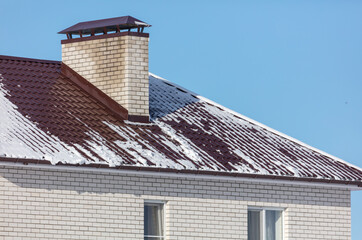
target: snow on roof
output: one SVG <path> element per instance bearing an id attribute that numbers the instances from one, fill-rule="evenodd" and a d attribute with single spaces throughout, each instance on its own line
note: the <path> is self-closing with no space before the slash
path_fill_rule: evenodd
<path id="1" fill-rule="evenodd" d="M 234 173 L 316 180 L 350 181 L 362 186 L 362 173 L 361 169 L 311 147 L 197 95 L 155 75 L 150 74 L 150 112 L 151 124 L 140 124 L 126 121 L 120 123 L 107 109 L 61 74 L 60 62 L 0 57 L 0 157 L 2 161 L 13 158 L 28 159 L 36 159 L 40 162 L 86 165 L 98 164 L 110 167 L 125 166 L 154 168 L 160 170 L 183 170 L 199 172 Z"/>

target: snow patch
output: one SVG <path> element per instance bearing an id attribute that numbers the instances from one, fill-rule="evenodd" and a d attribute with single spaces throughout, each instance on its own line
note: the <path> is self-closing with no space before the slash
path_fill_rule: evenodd
<path id="1" fill-rule="evenodd" d="M 244 154 L 243 152 L 238 149 L 236 149 L 232 151 L 241 158 L 246 161 L 256 169 L 257 169 L 258 173 L 262 174 L 267 175 L 268 173 L 265 169 L 259 166 L 259 164 L 254 161 L 249 157 Z M 243 166 L 234 164 L 233 166 L 234 166 L 241 170 L 242 170 L 244 173 L 246 169 Z M 241 166 L 241 169 L 240 168 Z"/>

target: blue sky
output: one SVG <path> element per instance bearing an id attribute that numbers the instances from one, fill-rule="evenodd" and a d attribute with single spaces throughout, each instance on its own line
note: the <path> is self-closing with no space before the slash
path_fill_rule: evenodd
<path id="1" fill-rule="evenodd" d="M 362 1 L 308 1 L 152 1 L 8 1 L 0 0 L 0 55 L 8 55 L 57 60 L 61 60 L 61 49 L 60 40 L 65 37 L 55 33 L 78 22 L 127 15 L 133 16 L 153 25 L 149 30 L 150 34 L 150 71 L 282 132 L 358 166 L 362 166 Z M 357 240 L 362 234 L 362 191 L 352 193 L 352 239 Z"/>

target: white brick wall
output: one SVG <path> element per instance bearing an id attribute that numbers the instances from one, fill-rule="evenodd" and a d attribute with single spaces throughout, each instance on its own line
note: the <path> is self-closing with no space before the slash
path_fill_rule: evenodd
<path id="1" fill-rule="evenodd" d="M 149 116 L 149 91 L 148 68 L 148 37 L 125 35 L 102 39 L 87 40 L 79 42 L 68 43 L 62 44 L 62 61 L 113 99 L 128 110 L 129 115 L 144 116 Z"/>
<path id="2" fill-rule="evenodd" d="M 345 189 L 281 184 L 234 181 L 201 179 L 185 179 L 181 177 L 145 176 L 119 172 L 105 172 L 39 169 L 14 166 L 0 166 L 0 239 L 143 239 L 143 200 L 166 200 L 166 231 L 167 239 L 247 239 L 247 206 L 281 207 L 286 209 L 284 215 L 285 239 L 305 240 L 316 239 L 350 239 L 350 191 Z"/>

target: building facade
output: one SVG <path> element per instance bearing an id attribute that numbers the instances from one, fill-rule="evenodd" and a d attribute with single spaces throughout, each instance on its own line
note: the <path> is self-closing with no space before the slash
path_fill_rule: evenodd
<path id="1" fill-rule="evenodd" d="M 350 191 L 362 189 L 362 169 L 321 151 L 224 107 L 153 74 L 148 73 L 148 33 L 143 32 L 149 25 L 131 16 L 78 23 L 60 32 L 68 37 L 62 41 L 62 62 L 6 56 L 0 57 L 0 239 L 121 239 L 168 240 L 225 239 L 268 240 L 351 239 L 351 206 Z"/>
<path id="2" fill-rule="evenodd" d="M 350 239 L 351 216 L 350 199 L 350 190 L 336 185 L 285 182 L 200 176 L 109 170 L 91 170 L 84 168 L 30 167 L 12 166 L 1 166 L 1 225 L 0 237 L 6 239 L 144 239 L 144 205 L 148 202 L 164 203 L 163 219 L 164 223 L 164 239 L 248 239 L 248 209 L 277 209 L 282 211 L 282 223 L 283 239 Z"/>

